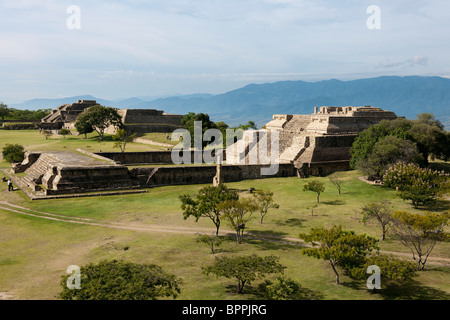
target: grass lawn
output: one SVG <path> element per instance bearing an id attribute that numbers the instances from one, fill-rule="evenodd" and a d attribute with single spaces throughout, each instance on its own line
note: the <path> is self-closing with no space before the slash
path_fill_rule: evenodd
<path id="1" fill-rule="evenodd" d="M 0 209 L 0 293 L 15 299 L 56 299 L 61 290 L 60 281 L 69 265 L 81 265 L 106 259 L 120 259 L 142 263 L 155 263 L 182 279 L 180 299 L 262 299 L 257 282 L 245 287 L 243 296 L 236 293 L 234 280 L 203 275 L 202 267 L 211 264 L 216 256 L 253 254 L 279 256 L 281 263 L 287 267 L 285 274 L 299 282 L 307 295 L 321 299 L 450 299 L 450 267 L 429 263 L 424 271 L 407 284 L 384 287 L 377 295 L 368 291 L 364 281 L 355 281 L 341 274 L 341 284 L 336 286 L 333 271 L 327 262 L 301 255 L 302 244 L 262 240 L 261 236 L 297 238 L 299 233 L 309 231 L 311 227 L 341 225 L 346 229 L 380 238 L 380 228 L 375 223 L 363 224 L 358 210 L 366 203 L 386 199 L 391 201 L 395 210 L 406 210 L 412 212 L 424 212 L 398 198 L 394 191 L 359 180 L 357 171 L 350 171 L 345 173 L 341 196 L 327 178 L 274 178 L 227 183 L 228 187 L 243 191 L 240 196 L 251 196 L 246 190 L 253 188 L 273 191 L 275 200 L 280 206 L 279 210 L 271 209 L 260 225 L 257 212 L 247 226 L 247 233 L 242 244 L 237 244 L 229 226 L 223 221 L 220 233 L 224 241 L 215 254 L 211 254 L 207 246 L 195 242 L 195 233 L 182 232 L 202 229 L 212 233 L 215 229 L 211 221 L 203 217 L 197 222 L 190 218 L 184 221 L 180 207 L 179 195 L 186 193 L 193 194 L 204 185 L 173 186 L 148 189 L 148 193 L 101 197 L 30 201 L 21 191 L 7 192 L 6 183 L 0 182 L 0 200 L 27 208 L 21 212 L 34 213 L 45 212 L 59 215 L 66 219 L 87 218 L 105 225 L 110 224 L 159 228 L 167 231 L 133 230 L 57 221 L 28 216 L 12 211 L 12 207 L 3 205 L 7 210 Z M 85 145 L 100 143 L 94 138 L 62 141 L 58 139 L 46 141 L 44 137 L 38 134 L 30 136 L 29 132 L 16 132 L 16 138 L 9 136 L 10 131 L 0 131 L 1 143 L 22 143 L 18 138 L 22 133 L 27 150 L 42 150 L 41 146 L 60 148 L 64 146 L 89 150 Z M 327 189 L 321 195 L 319 204 L 311 216 L 311 207 L 316 204 L 316 195 L 312 192 L 303 192 L 303 185 L 312 179 L 319 179 L 325 183 Z M 379 244 L 382 250 L 407 253 L 406 257 L 412 257 L 408 249 L 389 237 Z M 430 257 L 450 259 L 450 242 L 437 243 Z M 441 201 L 435 210 L 439 211 L 449 207 L 449 201 Z"/>

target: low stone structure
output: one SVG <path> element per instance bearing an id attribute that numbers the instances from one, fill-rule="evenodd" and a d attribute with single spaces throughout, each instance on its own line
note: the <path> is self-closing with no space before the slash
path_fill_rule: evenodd
<path id="1" fill-rule="evenodd" d="M 17 174 L 24 173 L 20 179 L 22 185 L 41 195 L 48 195 L 78 193 L 92 192 L 110 190 L 121 190 L 137 188 L 140 186 L 131 178 L 127 167 L 120 165 L 106 158 L 103 159 L 95 158 L 80 153 L 59 151 L 53 152 L 27 152 L 23 162 L 12 167 L 12 173 Z"/>
<path id="2" fill-rule="evenodd" d="M 171 132 L 176 129 L 182 127 L 181 120 L 183 116 L 179 115 L 164 113 L 163 111 L 154 109 L 117 109 L 118 114 L 122 117 L 122 121 L 127 131 L 139 133 L 160 132 Z M 58 130 L 62 128 L 73 129 L 78 116 L 86 109 L 98 104 L 95 100 L 79 100 L 75 103 L 62 105 L 40 120 L 39 128 L 46 130 Z M 115 135 L 117 128 L 110 126 L 104 132 Z"/>
<path id="3" fill-rule="evenodd" d="M 122 109 L 117 111 L 122 118 L 122 121 L 127 131 L 139 133 L 157 132 L 161 132 L 165 133 L 172 132 L 176 129 L 183 127 L 181 123 L 182 115 L 171 114 L 165 113 L 161 110 L 149 109 Z M 110 127 L 105 130 L 106 133 L 112 134 L 116 133 L 116 127 Z"/>

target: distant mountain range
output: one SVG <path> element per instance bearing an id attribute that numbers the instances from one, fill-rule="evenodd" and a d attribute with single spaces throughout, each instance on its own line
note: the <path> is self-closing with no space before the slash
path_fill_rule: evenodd
<path id="1" fill-rule="evenodd" d="M 312 113 L 315 106 L 358 106 L 370 105 L 392 111 L 399 115 L 413 120 L 417 114 L 424 112 L 433 113 L 449 130 L 450 126 L 450 79 L 438 77 L 408 76 L 404 77 L 392 76 L 382 76 L 382 77 L 343 81 L 333 79 L 314 82 L 296 81 L 285 81 L 262 84 L 250 84 L 244 87 L 221 94 L 214 95 L 208 94 L 198 94 L 171 96 L 158 98 L 134 97 L 112 101 L 86 95 L 57 99 L 33 99 L 10 107 L 21 109 L 32 109 L 55 108 L 63 104 L 75 102 L 80 99 L 95 100 L 100 104 L 113 107 L 135 109 L 149 108 L 163 110 L 168 113 L 183 114 L 190 112 L 199 112 L 208 113 L 213 121 L 224 121 L 230 125 L 244 124 L 249 120 L 253 120 L 260 126 L 271 120 L 273 114 L 307 114 Z"/>

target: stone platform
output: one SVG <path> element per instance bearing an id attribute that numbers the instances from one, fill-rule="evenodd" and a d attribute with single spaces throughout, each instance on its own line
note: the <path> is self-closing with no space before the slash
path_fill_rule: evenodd
<path id="1" fill-rule="evenodd" d="M 66 194 L 74 194 L 110 191 L 139 189 L 139 185 L 135 180 L 131 178 L 127 167 L 120 165 L 109 159 L 98 156 L 94 157 L 77 152 L 55 151 L 47 152 L 27 152 L 22 163 L 14 165 L 11 171 L 15 175 L 14 179 L 19 187 L 23 190 L 36 196 L 54 196 Z"/>

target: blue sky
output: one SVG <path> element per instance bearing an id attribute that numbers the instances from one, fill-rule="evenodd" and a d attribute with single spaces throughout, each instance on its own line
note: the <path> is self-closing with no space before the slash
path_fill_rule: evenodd
<path id="1" fill-rule="evenodd" d="M 288 0 L 153 0 L 97 1 L 55 0 L 0 0 L 0 102 L 15 103 L 34 98 L 55 98 L 87 94 L 106 99 L 115 99 L 136 96 L 154 96 L 195 93 L 222 93 L 248 84 L 292 80 L 316 81 L 334 78 L 344 80 L 389 75 L 423 75 L 450 76 L 450 2 L 445 0 L 414 1 L 398 0 L 387 1 L 365 0 L 356 1 Z M 366 9 L 372 4 L 380 8 L 380 29 L 368 29 L 366 21 L 371 15 Z M 74 16 L 66 10 L 71 5 L 79 6 L 80 29 L 68 29 L 67 20 Z"/>

